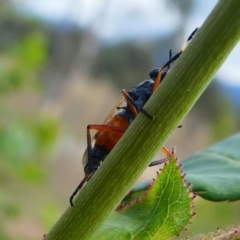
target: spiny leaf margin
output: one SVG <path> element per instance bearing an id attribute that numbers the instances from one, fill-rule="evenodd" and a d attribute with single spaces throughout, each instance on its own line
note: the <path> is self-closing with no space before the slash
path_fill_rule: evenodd
<path id="1" fill-rule="evenodd" d="M 139 198 L 113 213 L 102 228 L 97 233 L 92 240 L 113 239 L 129 239 L 133 240 L 140 239 L 168 239 L 179 234 L 189 222 L 194 213 L 191 212 L 193 195 L 189 190 L 181 170 L 174 155 L 173 155 L 165 165 L 160 174 L 158 173 L 157 179 L 149 186 L 142 198 Z"/>

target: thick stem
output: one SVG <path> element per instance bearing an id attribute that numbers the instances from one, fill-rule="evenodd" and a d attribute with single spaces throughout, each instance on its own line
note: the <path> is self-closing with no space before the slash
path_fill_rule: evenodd
<path id="1" fill-rule="evenodd" d="M 115 208 L 147 166 L 154 156 L 183 118 L 189 111 L 200 95 L 208 85 L 216 72 L 237 43 L 240 37 L 240 0 L 230 0 L 226 1 L 220 0 L 217 5 L 186 50 L 174 66 L 159 88 L 146 105 L 145 108 L 149 113 L 155 116 L 155 120 L 151 120 L 142 114 L 139 115 L 107 158 L 104 163 L 89 182 L 82 190 L 76 200 L 74 207 L 69 207 L 52 229 L 47 236 L 46 240 L 54 239 L 60 240 L 89 239 L 96 230 L 102 225 L 104 221 Z"/>

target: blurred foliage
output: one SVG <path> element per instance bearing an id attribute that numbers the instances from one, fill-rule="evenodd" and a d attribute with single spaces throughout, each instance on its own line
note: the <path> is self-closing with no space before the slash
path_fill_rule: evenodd
<path id="1" fill-rule="evenodd" d="M 209 122 L 211 125 L 211 131 L 209 135 L 214 143 L 226 137 L 231 134 L 234 134 L 237 130 L 239 126 L 239 115 L 236 111 L 222 85 L 220 85 L 217 81 L 213 81 L 210 85 L 205 91 L 199 99 L 192 111 L 196 112 L 200 120 L 205 122 Z"/>
<path id="2" fill-rule="evenodd" d="M 188 0 L 166 1 L 170 9 L 175 8 L 179 14 L 179 20 L 176 31 L 167 36 L 154 39 L 119 42 L 114 45 L 104 44 L 88 29 L 81 29 L 77 26 L 68 22 L 52 23 L 42 22 L 38 19 L 20 13 L 13 3 L 18 1 L 0 0 L 0 30 L 1 34 L 0 43 L 0 112 L 1 116 L 0 123 L 0 240 L 11 240 L 6 234 L 4 222 L 19 218 L 24 214 L 32 213 L 47 230 L 61 213 L 55 200 L 46 197 L 49 178 L 53 177 L 60 190 L 66 192 L 63 177 L 60 185 L 55 176 L 50 176 L 47 160 L 51 155 L 56 143 L 59 139 L 59 133 L 64 127 L 60 125 L 60 120 L 55 116 L 55 112 L 45 111 L 46 104 L 50 105 L 54 102 L 58 106 L 62 107 L 65 114 L 72 129 L 79 129 L 80 125 L 85 130 L 86 117 L 82 113 L 86 105 L 94 113 L 96 109 L 91 109 L 100 97 L 103 104 L 102 97 L 111 102 L 109 91 L 115 92 L 110 83 L 105 92 L 98 94 L 93 89 L 87 101 L 80 95 L 84 90 L 77 92 L 78 88 L 83 86 L 82 82 L 105 80 L 112 81 L 118 92 L 122 88 L 129 88 L 148 78 L 148 73 L 152 68 L 161 66 L 168 58 L 168 53 L 170 46 L 175 54 L 180 49 L 186 33 L 184 29 L 188 17 L 192 10 L 194 2 Z M 216 141 L 234 132 L 240 118 L 217 82 L 214 82 L 203 95 L 192 111 L 195 125 L 194 129 L 198 130 L 198 125 L 203 123 L 210 128 L 209 137 L 212 141 Z M 236 218 L 233 210 L 225 210 L 224 218 L 230 224 L 231 220 Z M 220 222 L 222 210 L 218 208 L 216 217 Z M 37 198 L 41 204 L 35 203 L 35 208 L 31 210 L 31 205 Z M 65 136 L 64 145 L 69 144 L 68 137 Z M 69 160 L 69 152 L 64 152 L 67 160 Z M 78 83 L 77 87 L 72 83 L 77 79 Z M 209 207 L 206 212 L 216 211 Z M 29 201 L 29 195 L 35 199 Z M 186 127 L 191 133 L 191 126 Z M 79 148 L 74 154 L 78 156 Z M 204 207 L 198 211 L 205 212 Z M 99 109 L 95 112 L 98 118 Z M 75 91 L 72 95 L 71 86 Z M 109 99 L 105 98 L 108 93 Z M 60 195 L 58 201 L 62 200 Z M 78 119 L 74 121 L 68 119 Z M 78 99 L 74 94 L 78 95 Z"/>
<path id="3" fill-rule="evenodd" d="M 43 35 L 39 32 L 31 32 L 25 36 L 20 42 L 14 44 L 1 53 L 0 60 L 1 65 L 0 72 L 0 94 L 6 92 L 26 86 L 36 85 L 37 81 L 37 74 L 42 68 L 47 56 L 47 45 L 46 40 Z"/>
<path id="4" fill-rule="evenodd" d="M 194 210 L 197 214 L 192 221 L 187 227 L 188 231 L 185 231 L 180 234 L 180 239 L 184 239 L 189 238 L 195 236 L 195 237 L 201 234 L 206 234 L 210 232 L 216 231 L 217 228 L 224 229 L 227 227 L 239 224 L 240 219 L 239 214 L 235 214 L 237 213 L 240 207 L 240 201 L 234 202 L 214 202 L 208 201 L 198 198 L 196 198 Z M 179 239 L 179 236 L 174 238 L 175 240 Z"/>
<path id="5" fill-rule="evenodd" d="M 45 168 L 46 160 L 55 144 L 59 130 L 59 123 L 55 116 L 42 112 L 41 107 L 38 103 L 42 87 L 40 76 L 46 64 L 48 57 L 48 41 L 45 35 L 44 31 L 40 30 L 32 20 L 28 21 L 16 13 L 10 2 L 5 1 L 1 1 L 0 16 L 0 28 L 1 32 L 0 49 L 0 94 L 1 98 L 0 109 L 1 114 L 0 127 L 0 227 L 0 238 L 5 240 L 9 239 L 4 232 L 4 224 L 8 219 L 17 218 L 22 214 L 21 196 L 16 202 L 14 199 L 11 190 L 11 185 L 21 189 L 25 185 L 31 184 L 38 185 L 46 180 L 47 177 Z M 26 103 L 25 98 L 29 99 Z"/>
<path id="6" fill-rule="evenodd" d="M 51 228 L 54 224 L 61 214 L 61 212 L 58 206 L 56 206 L 55 202 L 50 202 L 48 201 L 47 203 L 43 204 L 41 211 L 41 218 L 43 219 L 43 223 L 46 229 L 51 229 Z"/>
<path id="7" fill-rule="evenodd" d="M 91 72 L 96 80 L 103 79 L 113 79 L 114 83 L 121 88 L 126 87 L 134 86 L 137 80 L 139 79 L 143 80 L 144 77 L 148 77 L 147 73 L 151 70 L 151 52 L 148 47 L 143 46 L 139 45 L 139 46 L 132 42 L 125 42 L 118 45 L 104 47 L 100 49 L 96 58 L 92 66 Z"/>
<path id="8" fill-rule="evenodd" d="M 11 125 L 5 124 L 4 126 L 0 126 L 0 157 L 2 160 L 1 164 L 3 165 L 0 171 L 3 171 L 1 175 L 2 177 L 4 176 L 4 168 L 11 168 L 12 173 L 20 174 L 22 178 L 31 181 L 35 181 L 43 178 L 44 176 L 42 170 L 38 168 L 39 162 L 46 157 L 46 155 L 53 145 L 57 136 L 58 130 L 58 125 L 55 119 L 49 117 L 45 117 L 41 119 L 36 119 L 32 122 L 23 121 L 23 123 L 14 125 L 11 122 Z"/>

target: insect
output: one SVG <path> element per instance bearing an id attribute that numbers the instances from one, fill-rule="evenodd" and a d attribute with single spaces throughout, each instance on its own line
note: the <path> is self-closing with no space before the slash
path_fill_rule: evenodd
<path id="1" fill-rule="evenodd" d="M 172 51 L 169 52 L 169 60 L 160 69 L 156 68 L 150 71 L 150 79 L 139 84 L 129 91 L 123 90 L 121 91 L 123 96 L 121 100 L 116 105 L 102 124 L 92 124 L 87 126 L 87 147 L 84 153 L 82 161 L 85 175 L 81 182 L 71 196 L 70 201 L 71 206 L 73 206 L 73 199 L 78 192 L 83 186 L 93 175 L 109 153 L 113 148 L 136 117 L 141 112 L 150 119 L 154 117 L 148 113 L 143 107 L 151 96 L 156 90 L 167 74 L 169 70 L 171 63 L 178 59 L 193 37 L 198 29 L 195 29 L 184 44 L 179 53 L 172 57 Z M 162 150 L 168 157 L 170 154 L 166 147 L 162 146 Z M 90 130 L 97 130 L 96 134 L 91 139 Z M 154 161 L 148 166 L 153 166 L 161 163 L 161 161 Z M 95 141 L 93 146 L 91 143 Z"/>

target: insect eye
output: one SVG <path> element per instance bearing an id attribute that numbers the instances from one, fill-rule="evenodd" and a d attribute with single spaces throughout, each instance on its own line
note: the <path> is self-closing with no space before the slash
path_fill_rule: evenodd
<path id="1" fill-rule="evenodd" d="M 154 68 L 156 69 L 152 69 L 149 73 L 150 78 L 153 80 L 155 80 L 159 72 L 159 68 Z"/>

